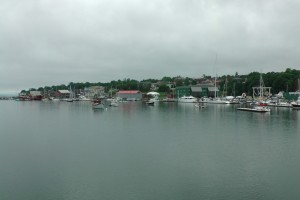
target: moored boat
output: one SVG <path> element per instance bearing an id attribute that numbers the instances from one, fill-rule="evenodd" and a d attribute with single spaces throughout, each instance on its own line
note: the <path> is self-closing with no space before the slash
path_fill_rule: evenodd
<path id="1" fill-rule="evenodd" d="M 256 106 L 252 108 L 237 108 L 237 110 L 245 111 L 256 112 L 264 113 L 266 112 L 270 112 L 270 108 L 269 108 L 265 106 Z"/>
<path id="2" fill-rule="evenodd" d="M 230 101 L 221 99 L 222 98 L 214 98 L 214 99 L 207 101 L 207 103 L 214 104 L 230 104 Z"/>
<path id="3" fill-rule="evenodd" d="M 291 105 L 293 108 L 294 109 L 300 109 L 300 97 L 298 97 L 298 100 L 294 102 L 291 103 Z"/>
<path id="4" fill-rule="evenodd" d="M 156 103 L 153 101 L 146 101 L 145 103 L 148 105 L 154 105 Z"/>
<path id="5" fill-rule="evenodd" d="M 95 109 L 104 109 L 105 107 L 101 100 L 99 99 L 97 99 L 93 101 L 92 107 Z"/>
<path id="6" fill-rule="evenodd" d="M 192 96 L 183 96 L 179 98 L 178 101 L 180 103 L 196 103 L 197 102 L 197 98 L 196 98 Z"/>

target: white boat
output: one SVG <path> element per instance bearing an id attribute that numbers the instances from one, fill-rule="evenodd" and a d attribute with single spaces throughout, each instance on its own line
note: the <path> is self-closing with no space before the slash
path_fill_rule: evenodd
<path id="1" fill-rule="evenodd" d="M 70 95 L 68 99 L 65 100 L 68 102 L 73 102 L 73 92 L 70 84 Z"/>
<path id="2" fill-rule="evenodd" d="M 150 100 L 145 102 L 147 105 L 155 105 L 155 101 L 153 101 Z"/>
<path id="3" fill-rule="evenodd" d="M 300 109 L 300 97 L 298 97 L 298 100 L 294 102 L 291 103 L 291 106 L 295 109 Z"/>
<path id="4" fill-rule="evenodd" d="M 104 109 L 105 108 L 104 104 L 100 103 L 93 103 L 92 107 L 95 109 Z"/>
<path id="5" fill-rule="evenodd" d="M 111 101 L 110 102 L 109 106 L 114 107 L 118 107 L 119 105 L 118 101 L 115 99 Z"/>
<path id="6" fill-rule="evenodd" d="M 79 97 L 79 101 L 90 101 L 90 99 L 85 97 L 84 95 L 80 95 Z"/>
<path id="7" fill-rule="evenodd" d="M 197 103 L 197 98 L 196 98 L 192 96 L 182 96 L 184 97 L 180 97 L 178 100 L 178 102 L 183 103 Z"/>
<path id="8" fill-rule="evenodd" d="M 214 99 L 207 101 L 207 103 L 214 104 L 230 104 L 230 101 L 221 99 L 222 98 L 214 98 Z"/>
<path id="9" fill-rule="evenodd" d="M 268 107 L 264 106 L 256 106 L 252 108 L 237 108 L 237 110 L 245 111 L 256 112 L 262 112 L 260 113 L 270 112 L 270 109 Z"/>
<path id="10" fill-rule="evenodd" d="M 292 107 L 292 105 L 290 103 L 286 102 L 275 102 L 277 103 L 272 103 L 268 104 L 269 106 L 276 107 Z"/>

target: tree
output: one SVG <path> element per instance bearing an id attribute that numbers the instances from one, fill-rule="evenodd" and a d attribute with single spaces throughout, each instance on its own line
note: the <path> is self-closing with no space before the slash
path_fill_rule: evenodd
<path id="1" fill-rule="evenodd" d="M 190 85 L 190 80 L 187 76 L 184 81 L 184 85 L 186 86 Z"/>
<path id="2" fill-rule="evenodd" d="M 176 87 L 181 86 L 183 86 L 183 81 L 181 79 L 177 79 L 175 83 L 176 83 Z"/>
<path id="3" fill-rule="evenodd" d="M 170 92 L 170 89 L 167 85 L 163 84 L 164 85 L 160 85 L 158 89 L 158 92 L 166 92 L 166 93 Z"/>

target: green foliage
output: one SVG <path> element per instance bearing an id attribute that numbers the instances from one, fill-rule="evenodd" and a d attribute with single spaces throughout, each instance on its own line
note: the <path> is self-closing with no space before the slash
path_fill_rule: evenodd
<path id="1" fill-rule="evenodd" d="M 183 86 L 183 81 L 180 79 L 179 79 L 175 81 L 176 85 L 176 87 L 181 86 Z"/>
<path id="2" fill-rule="evenodd" d="M 165 76 L 161 80 L 155 79 L 147 79 L 140 81 L 135 80 L 127 78 L 120 80 L 114 80 L 110 82 L 104 83 L 99 82 L 97 83 L 89 83 L 91 82 L 79 83 L 71 82 L 67 85 L 63 84 L 49 87 L 51 86 L 40 87 L 37 89 L 31 87 L 28 91 L 22 90 L 23 94 L 25 92 L 40 90 L 38 91 L 46 91 L 68 90 L 70 85 L 77 90 L 82 90 L 89 87 L 94 86 L 104 86 L 107 93 L 110 89 L 117 90 L 139 90 L 146 93 L 150 91 L 151 85 L 153 83 L 157 83 L 158 81 L 167 82 L 175 82 L 176 87 L 181 86 L 195 85 L 197 83 L 194 79 L 186 77 L 187 78 L 183 79 L 179 76 L 175 77 L 170 77 Z M 240 95 L 243 93 L 247 93 L 247 95 L 252 95 L 252 87 L 258 87 L 260 80 L 260 72 L 252 72 L 247 75 L 239 75 L 237 72 L 233 75 L 225 75 L 220 78 L 220 90 L 224 91 L 224 95 Z M 267 87 L 272 87 L 272 93 L 274 94 L 280 91 L 295 91 L 299 89 L 297 81 L 300 77 L 300 70 L 288 68 L 283 72 L 269 72 L 263 75 L 264 85 Z M 168 86 L 164 84 L 158 88 L 158 92 L 163 92 L 167 93 L 170 91 Z M 211 76 L 203 74 L 203 78 L 207 79 L 211 79 Z M 227 89 L 225 85 L 227 79 Z"/>
<path id="3" fill-rule="evenodd" d="M 164 85 L 160 85 L 158 89 L 158 92 L 166 92 L 166 93 L 170 92 L 170 89 L 167 85 L 163 84 Z"/>
<path id="4" fill-rule="evenodd" d="M 168 77 L 164 77 L 160 80 L 163 81 L 167 82 L 171 82 L 175 79 L 174 78 Z"/>

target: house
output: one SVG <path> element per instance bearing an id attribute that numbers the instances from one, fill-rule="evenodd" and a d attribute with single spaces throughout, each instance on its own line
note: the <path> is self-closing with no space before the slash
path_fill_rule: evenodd
<path id="1" fill-rule="evenodd" d="M 138 90 L 120 90 L 122 91 L 117 92 L 117 97 L 122 99 L 131 100 L 135 100 L 135 101 L 143 99 L 142 98 L 142 93 Z"/>
<path id="2" fill-rule="evenodd" d="M 70 91 L 68 90 L 58 90 L 56 96 L 57 98 L 61 99 L 65 99 L 70 98 Z"/>
<path id="3" fill-rule="evenodd" d="M 43 97 L 41 91 L 30 91 L 29 95 L 32 100 L 42 100 Z"/>

